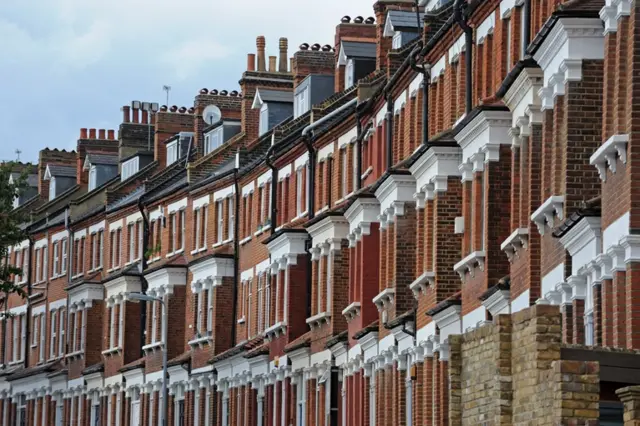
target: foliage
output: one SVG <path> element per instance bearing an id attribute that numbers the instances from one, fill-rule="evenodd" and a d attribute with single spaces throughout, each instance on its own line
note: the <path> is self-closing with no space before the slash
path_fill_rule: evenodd
<path id="1" fill-rule="evenodd" d="M 27 186 L 26 182 L 28 170 L 17 171 L 17 164 L 12 162 L 0 163 L 0 258 L 2 262 L 0 265 L 0 292 L 5 294 L 16 293 L 24 297 L 25 293 L 19 286 L 15 285 L 12 279 L 13 275 L 22 275 L 21 269 L 14 267 L 7 262 L 10 248 L 20 243 L 28 238 L 24 225 L 28 220 L 30 216 L 22 209 L 14 209 L 14 200 L 23 193 Z M 13 175 L 13 179 L 9 178 Z"/>

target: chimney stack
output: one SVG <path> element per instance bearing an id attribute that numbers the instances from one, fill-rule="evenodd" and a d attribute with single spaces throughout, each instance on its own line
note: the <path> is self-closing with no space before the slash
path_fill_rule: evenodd
<path id="1" fill-rule="evenodd" d="M 266 44 L 264 36 L 258 36 L 256 41 L 257 51 L 257 71 L 262 72 L 266 71 L 266 65 L 265 50 Z"/>
<path id="2" fill-rule="evenodd" d="M 122 107 L 123 115 L 123 123 L 129 123 L 130 121 L 130 107 L 128 106 L 124 106 Z"/>
<path id="3" fill-rule="evenodd" d="M 288 66 L 287 62 L 288 54 L 288 39 L 283 37 L 279 41 L 279 67 L 278 71 L 284 73 L 288 72 Z"/>
<path id="4" fill-rule="evenodd" d="M 88 137 L 88 129 L 86 128 L 81 128 L 80 131 L 80 139 L 87 139 Z"/>
<path id="5" fill-rule="evenodd" d="M 247 56 L 247 71 L 255 71 L 255 65 L 256 55 L 252 53 L 249 53 Z"/>
<path id="6" fill-rule="evenodd" d="M 96 130 L 95 128 L 91 128 L 90 130 L 89 128 L 89 139 L 96 139 Z"/>
<path id="7" fill-rule="evenodd" d="M 106 139 L 106 130 L 104 129 L 99 129 L 98 134 L 98 139 L 102 140 Z"/>
<path id="8" fill-rule="evenodd" d="M 276 72 L 276 63 L 277 57 L 275 56 L 269 56 L 269 72 L 274 73 Z"/>

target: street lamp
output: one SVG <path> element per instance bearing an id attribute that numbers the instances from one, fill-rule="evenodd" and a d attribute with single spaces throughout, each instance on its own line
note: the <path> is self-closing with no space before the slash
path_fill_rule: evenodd
<path id="1" fill-rule="evenodd" d="M 134 292 L 130 293 L 127 293 L 127 299 L 136 302 L 142 301 L 149 302 L 159 302 L 162 306 L 161 331 L 163 346 L 163 355 L 162 364 L 163 368 L 162 381 L 162 404 L 161 408 L 162 418 L 162 425 L 166 426 L 167 422 L 167 354 L 168 350 L 167 345 L 167 311 L 165 301 L 160 297 L 151 296 L 141 293 Z"/>

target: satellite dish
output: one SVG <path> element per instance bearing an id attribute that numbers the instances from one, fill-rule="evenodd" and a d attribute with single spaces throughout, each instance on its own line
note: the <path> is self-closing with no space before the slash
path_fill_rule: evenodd
<path id="1" fill-rule="evenodd" d="M 203 119 L 207 124 L 211 125 L 216 123 L 220 121 L 221 117 L 221 112 L 219 108 L 215 105 L 208 105 L 204 110 L 202 115 Z"/>

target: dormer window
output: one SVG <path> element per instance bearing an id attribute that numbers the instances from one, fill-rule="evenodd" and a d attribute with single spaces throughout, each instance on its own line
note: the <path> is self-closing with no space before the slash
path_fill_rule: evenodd
<path id="1" fill-rule="evenodd" d="M 354 77 L 355 79 L 354 70 L 354 61 L 353 59 L 349 59 L 346 66 L 345 73 L 345 90 L 353 86 L 354 84 Z"/>
<path id="2" fill-rule="evenodd" d="M 72 166 L 49 164 L 45 171 L 44 180 L 49 182 L 49 201 L 51 201 L 64 192 L 76 184 L 76 168 Z"/>
<path id="3" fill-rule="evenodd" d="M 168 144 L 167 145 L 167 165 L 169 165 L 177 161 L 178 157 L 178 151 L 179 143 L 177 140 Z"/>
<path id="4" fill-rule="evenodd" d="M 117 155 L 97 154 L 88 153 L 86 157 L 83 169 L 89 172 L 89 191 L 92 191 L 101 186 L 118 175 L 118 164 L 119 160 Z"/>
<path id="5" fill-rule="evenodd" d="M 97 170 L 96 166 L 91 166 L 90 170 L 89 171 L 89 191 L 90 191 L 94 190 L 97 186 Z"/>
<path id="6" fill-rule="evenodd" d="M 166 146 L 167 152 L 167 166 L 176 162 L 180 158 L 188 154 L 193 138 L 193 132 L 180 132 L 177 136 L 173 138 L 168 142 Z"/>
<path id="7" fill-rule="evenodd" d="M 366 42 L 342 41 L 337 65 L 338 67 L 345 66 L 345 90 L 356 84 L 358 80 L 367 76 L 376 69 L 376 58 L 377 46 L 375 42 Z"/>
<path id="8" fill-rule="evenodd" d="M 293 93 L 289 91 L 277 90 L 257 89 L 252 108 L 261 110 L 260 111 L 259 135 L 265 134 L 276 125 L 284 121 L 292 115 L 294 99 Z"/>
<path id="9" fill-rule="evenodd" d="M 309 89 L 305 88 L 296 94 L 294 100 L 294 104 L 295 118 L 305 114 L 309 109 L 309 99 L 308 95 Z"/>
<path id="10" fill-rule="evenodd" d="M 415 12 L 407 11 L 392 10 L 387 13 L 387 18 L 385 22 L 384 35 L 386 37 L 392 37 L 392 49 L 399 49 L 419 36 L 422 25 L 424 13 L 416 16 Z M 449 0 L 440 0 L 440 3 L 445 3 Z"/>
<path id="11" fill-rule="evenodd" d="M 204 145 L 205 155 L 214 151 L 223 145 L 241 131 L 241 122 L 238 120 L 223 120 L 225 121 L 215 123 L 212 125 L 204 129 Z"/>
<path id="12" fill-rule="evenodd" d="M 139 157 L 135 157 L 127 161 L 122 164 L 121 177 L 121 181 L 124 181 L 135 174 L 136 174 L 139 168 Z"/>

